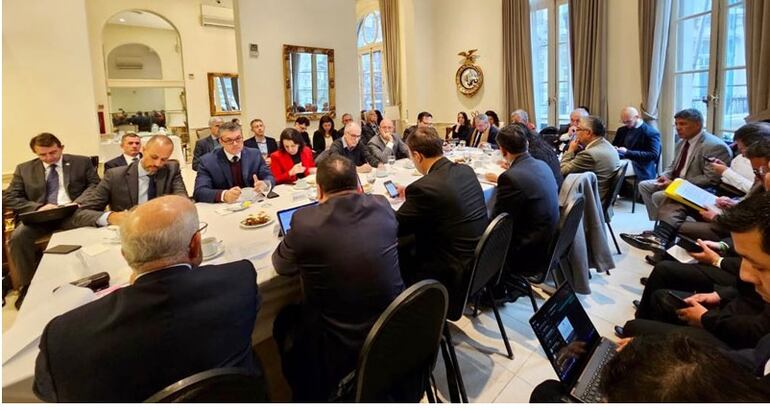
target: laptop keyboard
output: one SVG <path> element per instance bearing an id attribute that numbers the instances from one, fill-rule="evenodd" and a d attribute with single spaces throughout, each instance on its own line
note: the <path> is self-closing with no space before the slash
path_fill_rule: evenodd
<path id="1" fill-rule="evenodd" d="M 578 397 L 582 402 L 592 403 L 603 402 L 603 397 L 600 388 L 603 369 L 606 364 L 616 353 L 615 347 L 608 343 L 601 354 L 601 360 L 596 361 L 595 371 L 593 373 L 590 380 L 583 391 Z"/>

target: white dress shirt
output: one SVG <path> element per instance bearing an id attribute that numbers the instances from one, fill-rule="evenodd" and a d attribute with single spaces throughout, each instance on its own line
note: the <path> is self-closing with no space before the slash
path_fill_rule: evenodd
<path id="1" fill-rule="evenodd" d="M 140 163 L 137 165 L 138 173 L 138 204 L 142 204 L 148 201 L 148 193 L 149 185 L 150 181 L 149 174 Z M 109 211 L 102 214 L 97 221 L 97 225 L 101 227 L 108 225 L 108 217 L 113 212 Z"/>
<path id="2" fill-rule="evenodd" d="M 732 161 L 729 168 L 727 168 L 721 177 L 721 180 L 725 183 L 737 188 L 745 193 L 749 192 L 754 183 L 755 177 L 750 160 L 739 153 Z"/>
<path id="3" fill-rule="evenodd" d="M 123 155 L 127 165 L 130 165 L 134 159 L 134 158 L 141 159 L 141 153 L 139 153 L 134 157 L 132 157 L 128 155 L 124 154 Z"/>
<path id="4" fill-rule="evenodd" d="M 72 201 L 67 192 L 66 187 L 64 183 L 64 176 L 63 155 L 56 164 L 56 170 L 58 174 L 58 178 L 59 182 L 58 185 L 57 204 L 62 205 L 70 203 Z M 51 168 L 51 164 L 44 164 L 45 170 L 45 180 L 47 181 Z"/>

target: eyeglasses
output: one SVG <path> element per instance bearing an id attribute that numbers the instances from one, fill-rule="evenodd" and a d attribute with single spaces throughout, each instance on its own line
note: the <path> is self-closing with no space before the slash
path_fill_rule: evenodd
<path id="1" fill-rule="evenodd" d="M 361 135 L 359 134 L 360 135 L 348 134 L 352 137 L 357 139 L 361 138 Z"/>
<path id="2" fill-rule="evenodd" d="M 243 140 L 242 136 L 234 139 L 221 139 L 221 142 L 224 144 L 231 145 L 241 143 Z"/>
<path id="3" fill-rule="evenodd" d="M 756 169 L 753 169 L 753 172 L 756 177 L 762 179 L 768 172 L 768 170 L 763 166 L 760 167 Z"/>

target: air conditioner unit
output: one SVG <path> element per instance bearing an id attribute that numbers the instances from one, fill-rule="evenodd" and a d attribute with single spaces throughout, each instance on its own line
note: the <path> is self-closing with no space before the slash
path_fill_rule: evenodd
<path id="1" fill-rule="evenodd" d="M 234 28 L 234 12 L 232 8 L 221 7 L 201 4 L 201 24 L 204 26 L 210 26 Z"/>
<path id="2" fill-rule="evenodd" d="M 141 58 L 135 57 L 117 57 L 115 61 L 117 68 L 123 70 L 139 70 L 143 69 L 143 63 Z"/>

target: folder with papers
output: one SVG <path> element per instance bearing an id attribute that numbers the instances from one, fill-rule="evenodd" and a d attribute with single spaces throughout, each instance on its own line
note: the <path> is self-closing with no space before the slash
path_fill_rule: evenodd
<path id="1" fill-rule="evenodd" d="M 687 206 L 691 207 L 697 211 L 700 211 L 716 207 L 716 196 L 684 179 L 676 178 L 665 190 L 665 195 L 670 198 Z"/>

